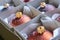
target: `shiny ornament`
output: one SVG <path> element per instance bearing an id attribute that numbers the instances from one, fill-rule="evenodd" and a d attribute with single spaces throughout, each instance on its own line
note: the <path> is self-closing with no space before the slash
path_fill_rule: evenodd
<path id="1" fill-rule="evenodd" d="M 52 38 L 52 33 L 45 29 L 44 26 L 39 26 L 37 29 L 37 31 L 35 31 L 31 34 L 28 36 L 28 40 L 50 40 L 51 36 Z"/>
<path id="2" fill-rule="evenodd" d="M 15 26 L 25 23 L 26 23 L 32 19 L 26 15 L 22 14 L 22 12 L 17 12 L 16 14 L 16 18 L 12 20 L 12 25 Z"/>
<path id="3" fill-rule="evenodd" d="M 46 4 L 45 10 L 47 11 L 51 11 L 55 10 L 55 7 L 54 6 L 50 4 Z"/>
<path id="4" fill-rule="evenodd" d="M 55 6 L 54 6 L 50 4 L 46 4 L 45 2 L 41 2 L 40 5 L 40 9 L 38 10 L 46 12 L 49 11 L 51 11 L 55 10 Z"/>

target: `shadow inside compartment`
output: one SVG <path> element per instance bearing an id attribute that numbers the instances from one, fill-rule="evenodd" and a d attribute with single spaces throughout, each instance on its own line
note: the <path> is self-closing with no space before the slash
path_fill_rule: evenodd
<path id="1" fill-rule="evenodd" d="M 4 39 L 0 34 L 0 40 L 4 40 Z"/>

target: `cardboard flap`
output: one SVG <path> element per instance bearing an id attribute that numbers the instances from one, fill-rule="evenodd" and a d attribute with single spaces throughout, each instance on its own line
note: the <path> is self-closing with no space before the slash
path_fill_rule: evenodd
<path id="1" fill-rule="evenodd" d="M 60 27 L 58 28 L 56 28 L 53 32 L 53 38 L 52 36 L 51 40 L 60 40 Z"/>
<path id="2" fill-rule="evenodd" d="M 24 6 L 23 13 L 24 14 L 25 14 L 32 18 L 32 15 L 31 17 L 32 13 L 29 7 L 28 6 Z"/>
<path id="3" fill-rule="evenodd" d="M 52 17 L 53 14 L 58 13 L 60 14 L 60 8 L 56 8 L 56 10 L 46 12 L 45 14 L 50 17 Z"/>
<path id="4" fill-rule="evenodd" d="M 23 9 L 25 5 L 26 4 L 22 4 L 14 8 L 18 11 L 23 11 Z"/>
<path id="5" fill-rule="evenodd" d="M 30 9 L 32 13 L 31 16 L 34 17 L 42 13 L 33 7 L 29 5 L 27 5 Z"/>
<path id="6" fill-rule="evenodd" d="M 55 20 L 55 22 L 57 25 L 60 26 L 60 22 L 56 21 L 55 18 L 57 18 L 58 15 L 60 15 L 60 8 L 56 8 L 56 10 L 51 11 L 44 13 L 48 16 L 51 17 L 53 20 Z M 54 16 L 54 17 L 53 16 Z M 53 17 L 53 18 L 52 17 Z"/>
<path id="7" fill-rule="evenodd" d="M 59 3 L 58 8 L 60 8 L 60 4 Z"/>
<path id="8" fill-rule="evenodd" d="M 60 4 L 60 0 L 56 0 L 52 1 L 54 0 L 49 0 L 49 3 L 56 4 L 54 5 L 59 5 Z"/>
<path id="9" fill-rule="evenodd" d="M 57 28 L 58 28 L 58 26 L 55 21 L 56 20 L 54 20 L 47 16 L 48 17 L 42 17 L 41 20 L 42 23 L 46 28 L 47 29 L 51 31 Z"/>
<path id="10" fill-rule="evenodd" d="M 33 7 L 29 5 L 26 6 L 24 6 L 24 8 L 23 13 L 33 18 L 42 13 Z"/>
<path id="11" fill-rule="evenodd" d="M 0 11 L 3 10 L 4 6 L 0 6 Z"/>
<path id="12" fill-rule="evenodd" d="M 11 8 L 1 12 L 0 10 L 0 17 L 3 18 L 7 17 L 11 14 L 16 12 L 15 7 Z M 3 16 L 2 17 L 2 15 L 3 15 Z"/>

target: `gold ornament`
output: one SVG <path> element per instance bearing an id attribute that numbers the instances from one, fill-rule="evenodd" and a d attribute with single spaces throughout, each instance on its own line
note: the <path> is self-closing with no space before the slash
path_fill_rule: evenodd
<path id="1" fill-rule="evenodd" d="M 41 34 L 44 33 L 45 29 L 44 26 L 40 26 L 37 28 L 37 32 Z"/>
<path id="2" fill-rule="evenodd" d="M 40 5 L 40 7 L 45 7 L 46 5 L 46 3 L 45 2 L 41 2 Z"/>
<path id="3" fill-rule="evenodd" d="M 22 12 L 17 12 L 16 15 L 17 18 L 21 18 L 22 16 Z"/>

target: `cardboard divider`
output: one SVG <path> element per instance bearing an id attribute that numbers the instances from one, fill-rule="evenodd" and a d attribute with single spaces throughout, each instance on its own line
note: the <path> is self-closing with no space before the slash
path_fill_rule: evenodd
<path id="1" fill-rule="evenodd" d="M 41 20 L 42 23 L 46 28 L 47 29 L 50 31 L 51 31 L 59 27 L 57 23 L 54 21 L 56 20 L 54 20 L 48 16 L 44 16 L 46 17 L 42 17 Z"/>
<path id="2" fill-rule="evenodd" d="M 60 8 L 60 1 L 59 3 L 60 0 L 56 0 L 52 1 L 54 0 L 49 0 L 49 3 L 54 5 L 55 7 Z"/>
<path id="3" fill-rule="evenodd" d="M 30 8 L 30 10 L 32 13 L 33 14 L 29 13 L 31 14 L 24 13 L 28 15 L 29 15 L 33 18 L 38 15 L 42 13 L 36 9 L 28 4 L 25 4 Z"/>
<path id="4" fill-rule="evenodd" d="M 59 15 L 60 13 L 60 8 L 56 8 L 56 10 L 51 11 L 44 13 L 51 18 L 53 17 L 53 20 L 55 20 L 55 22 L 58 26 L 59 28 L 60 26 L 60 22 L 56 20 L 56 18 L 55 17 Z M 53 16 L 55 13 L 56 15 L 54 18 Z"/>
<path id="5" fill-rule="evenodd" d="M 45 14 L 51 17 L 53 17 L 51 16 L 55 13 L 60 13 L 60 8 L 56 8 L 56 10 L 46 12 Z"/>
<path id="6" fill-rule="evenodd" d="M 56 0 L 52 1 L 54 0 L 49 0 L 49 3 L 51 3 L 57 6 L 58 5 L 60 4 L 60 0 Z"/>
<path id="7" fill-rule="evenodd" d="M 16 7 L 17 6 L 18 6 L 22 4 L 26 4 L 24 3 L 19 0 L 12 0 Z"/>

